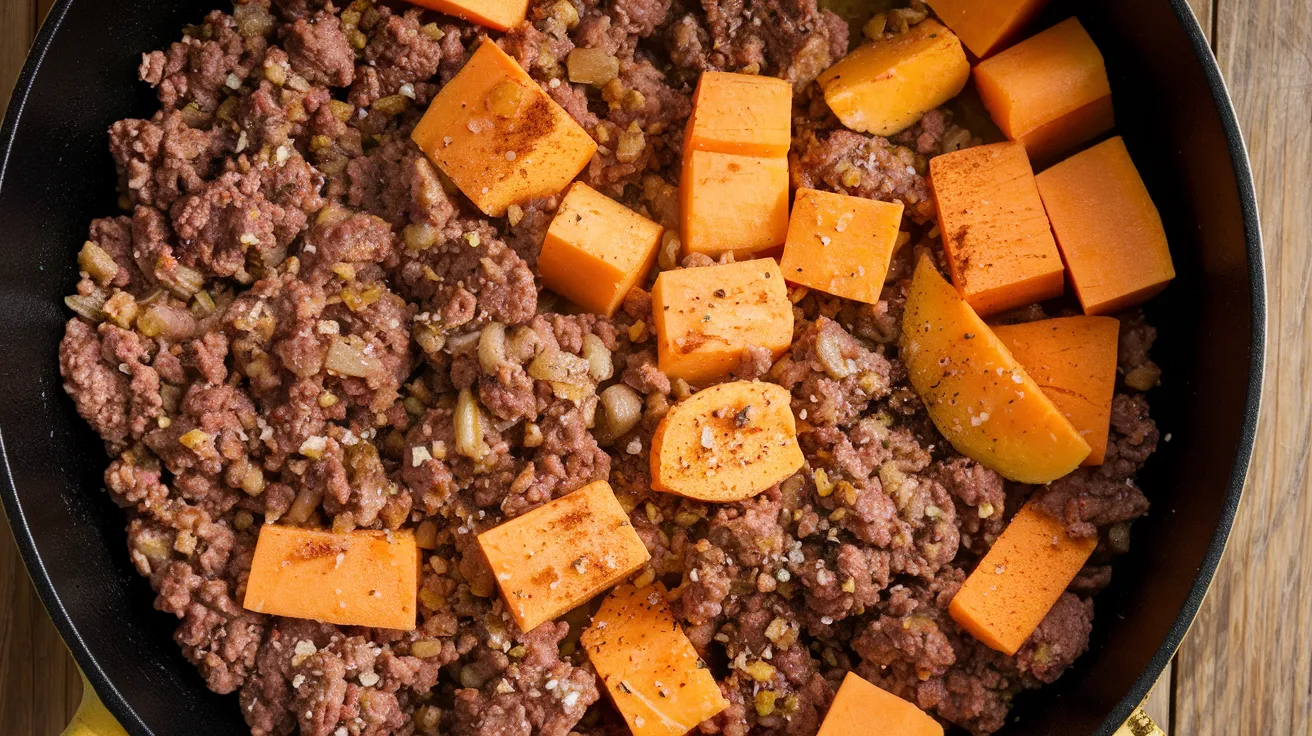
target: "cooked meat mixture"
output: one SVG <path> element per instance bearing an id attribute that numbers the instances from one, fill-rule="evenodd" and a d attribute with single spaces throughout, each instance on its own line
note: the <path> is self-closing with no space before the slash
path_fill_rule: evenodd
<path id="1" fill-rule="evenodd" d="M 184 29 L 181 41 L 143 56 L 139 76 L 159 93 L 154 117 L 119 121 L 109 130 L 123 213 L 92 222 L 59 359 L 69 395 L 108 449 L 107 490 L 128 515 L 129 556 L 157 593 L 156 608 L 178 616 L 175 639 L 215 692 L 234 694 L 253 735 L 442 734 L 494 736 L 623 733 L 625 728 L 578 640 L 587 609 L 521 632 L 510 619 L 475 536 L 596 480 L 608 480 L 652 559 L 637 577 L 665 583 L 675 614 L 730 705 L 699 728 L 705 734 L 815 733 L 842 678 L 849 670 L 974 735 L 1000 730 L 1016 695 L 1054 681 L 1088 647 L 1096 593 L 1109 583 L 1112 558 L 1128 549 L 1130 523 L 1149 507 L 1134 477 L 1160 439 L 1143 394 L 1160 375 L 1148 354 L 1156 332 L 1137 312 L 1121 316 L 1118 381 L 1105 460 L 1042 488 L 1015 484 L 956 452 L 935 430 L 898 357 L 899 325 L 916 256 L 943 257 L 926 167 L 930 156 L 979 143 L 940 108 L 891 139 L 844 130 L 811 82 L 849 49 L 848 24 L 808 0 L 534 0 L 525 23 L 493 37 L 600 145 L 580 180 L 677 233 L 679 168 L 693 88 L 703 70 L 743 71 L 786 78 L 795 88 L 791 184 L 905 204 L 904 234 L 878 304 L 862 304 L 790 286 L 797 331 L 790 351 L 747 350 L 735 376 L 773 381 L 791 391 L 805 466 L 747 502 L 712 504 L 652 491 L 648 453 L 659 419 L 694 388 L 658 368 L 650 290 L 657 271 L 714 265 L 706 255 L 680 259 L 668 236 L 651 275 L 629 293 L 613 319 L 583 313 L 542 287 L 535 264 L 559 196 L 513 205 L 502 219 L 482 216 L 429 161 L 408 135 L 438 90 L 456 74 L 488 30 L 403 3 L 253 0 Z M 415 631 L 347 627 L 253 613 L 242 606 L 259 528 L 272 523 L 347 531 L 416 529 L 425 537 Z M 949 618 L 947 603 L 1020 506 L 1032 497 L 1078 537 L 1098 537 L 1097 551 L 1019 653 L 1008 657 L 979 643 Z M 564 62 L 574 48 L 603 49 L 618 71 L 604 85 L 571 84 Z M 595 420 L 605 388 L 641 402 L 641 417 L 620 435 Z M 590 370 L 544 381 L 528 368 L 544 352 L 578 356 Z M 457 405 L 473 398 L 483 415 L 473 453 Z M 1019 323 L 1074 311 L 1049 305 L 1004 316 Z M 774 668 L 761 683 L 756 661 Z"/>

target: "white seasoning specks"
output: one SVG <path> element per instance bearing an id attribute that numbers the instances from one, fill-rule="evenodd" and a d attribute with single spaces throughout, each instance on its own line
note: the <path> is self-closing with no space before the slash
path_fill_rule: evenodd
<path id="1" fill-rule="evenodd" d="M 377 684 L 380 680 L 380 676 L 374 672 L 364 672 L 359 675 L 358 679 L 360 684 L 366 687 L 371 687 Z"/>
<path id="2" fill-rule="evenodd" d="M 412 455 L 411 460 L 412 467 L 420 467 L 425 462 L 433 458 L 427 447 L 421 445 L 413 447 L 411 451 Z"/>
<path id="3" fill-rule="evenodd" d="M 562 698 L 562 704 L 568 707 L 572 707 L 577 704 L 580 697 L 578 691 L 571 691 Z"/>
<path id="4" fill-rule="evenodd" d="M 713 433 L 710 427 L 707 426 L 702 429 L 700 440 L 701 446 L 706 449 L 712 449 L 714 446 L 714 438 Z"/>

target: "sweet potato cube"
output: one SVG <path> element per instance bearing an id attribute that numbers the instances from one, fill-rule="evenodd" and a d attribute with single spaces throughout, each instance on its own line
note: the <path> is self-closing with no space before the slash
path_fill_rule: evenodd
<path id="1" fill-rule="evenodd" d="M 1091 453 L 1082 464 L 1087 466 L 1100 465 L 1103 461 L 1107 443 L 1112 401 L 1116 384 L 1119 331 L 1119 321 L 1109 317 L 1082 317 L 1078 316 L 994 327 L 995 333 L 1041 390 L 1070 422 L 1091 447 Z"/>
<path id="2" fill-rule="evenodd" d="M 936 427 L 958 451 L 1014 481 L 1035 484 L 1048 483 L 1071 472 L 1090 454 L 1090 446 L 956 290 L 942 278 L 927 255 L 917 264 L 904 311 L 900 356 L 907 366 L 909 378 Z"/>
<path id="3" fill-rule="evenodd" d="M 893 135 L 911 126 L 925 113 L 943 104 L 961 92 L 970 76 L 970 67 L 957 35 L 930 18 L 896 36 L 874 40 L 859 47 L 820 75 L 817 80 L 832 111 L 849 129 L 885 136 Z"/>
<path id="4" fill-rule="evenodd" d="M 613 315 L 629 292 L 647 273 L 654 262 L 663 232 L 662 227 L 581 182 L 576 182 L 569 189 L 547 231 L 538 262 L 539 271 L 546 286 L 588 310 L 609 317 Z"/>
<path id="5" fill-rule="evenodd" d="M 711 672 L 700 659 L 687 636 L 674 618 L 665 599 L 666 589 L 659 584 L 638 588 L 626 583 L 615 588 L 605 600 L 580 640 L 614 704 L 624 718 L 634 736 L 681 736 L 729 706 Z"/>
<path id="6" fill-rule="evenodd" d="M 490 40 L 484 41 L 452 80 L 442 88 L 411 135 L 421 149 L 484 214 L 502 216 L 509 205 L 557 193 L 564 189 L 589 162 L 597 146 L 587 132 L 540 88 L 517 63 Z"/>
<path id="7" fill-rule="evenodd" d="M 986 58 L 1010 41 L 1036 16 L 1050 0 L 928 0 L 929 5 L 943 22 L 954 31 L 964 44 L 980 59 Z"/>
<path id="8" fill-rule="evenodd" d="M 412 533 L 405 531 L 386 532 L 366 530 L 344 533 L 267 524 L 260 527 L 243 605 L 247 610 L 273 615 L 314 620 L 333 624 L 407 630 L 416 628 L 419 553 Z"/>
<path id="9" fill-rule="evenodd" d="M 1022 507 L 962 586 L 949 605 L 950 615 L 960 626 L 989 647 L 1009 655 L 1014 655 L 1034 631 L 1091 555 L 1097 544 L 1097 537 L 1074 539 L 1067 536 L 1063 523 L 1049 516 L 1031 502 Z"/>
<path id="10" fill-rule="evenodd" d="M 1006 142 L 970 148 L 936 157 L 930 161 L 931 183 L 935 196 L 944 246 L 953 282 L 973 308 L 982 316 L 1060 296 L 1064 289 L 1064 269 L 1024 146 Z"/>
<path id="11" fill-rule="evenodd" d="M 900 229 L 904 205 L 802 188 L 796 194 L 781 266 L 788 281 L 852 300 L 872 304 L 878 302 Z"/>
<path id="12" fill-rule="evenodd" d="M 707 71 L 699 79 L 693 98 L 693 111 L 688 123 L 684 149 L 773 158 L 786 157 L 791 143 L 792 85 L 784 80 L 767 76 Z"/>
<path id="13" fill-rule="evenodd" d="M 1139 304 L 1162 290 L 1176 276 L 1161 218 L 1121 138 L 1116 136 L 1044 171 L 1037 181 L 1073 285 L 1086 314 L 1109 314 Z"/>
<path id="14" fill-rule="evenodd" d="M 790 347 L 793 330 L 793 314 L 782 272 L 775 261 L 768 258 L 707 267 L 666 271 L 657 277 L 652 293 L 654 330 L 656 334 L 659 368 L 669 376 L 700 384 L 728 375 L 737 370 L 744 351 L 751 346 L 763 347 L 779 357 Z"/>
<path id="15" fill-rule="evenodd" d="M 868 734 L 886 734 L 890 736 L 943 736 L 943 728 L 931 717 L 912 704 L 870 683 L 852 672 L 848 672 L 833 700 L 816 736 L 864 736 Z"/>
<path id="16" fill-rule="evenodd" d="M 475 23 L 499 31 L 505 31 L 517 26 L 526 19 L 528 0 L 409 0 L 411 3 Z"/>
<path id="17" fill-rule="evenodd" d="M 683 254 L 701 253 L 715 257 L 728 251 L 742 257 L 782 245 L 788 229 L 789 167 L 785 157 L 768 158 L 702 151 L 685 151 L 680 190 Z"/>
<path id="18" fill-rule="evenodd" d="M 978 64 L 974 72 L 977 88 L 994 121 L 1010 139 L 1024 144 L 1032 160 L 1042 165 L 1111 129 L 1115 123 L 1110 86 L 1101 53 L 1078 20 L 1071 18 Z"/>
<path id="19" fill-rule="evenodd" d="M 597 481 L 479 535 L 478 540 L 514 621 L 525 632 L 582 604 L 623 579 L 646 563 L 650 556 L 607 482 Z"/>
<path id="20" fill-rule="evenodd" d="M 699 500 L 720 503 L 743 501 L 754 496 L 789 477 L 802 466 L 804 459 L 798 442 L 790 391 L 777 384 L 755 381 L 738 381 L 718 384 L 698 392 L 672 407 L 661 420 L 651 440 L 650 463 L 652 489 Z"/>

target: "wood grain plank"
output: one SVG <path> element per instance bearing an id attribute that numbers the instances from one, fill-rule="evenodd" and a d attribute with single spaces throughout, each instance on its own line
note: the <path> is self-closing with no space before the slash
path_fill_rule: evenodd
<path id="1" fill-rule="evenodd" d="M 24 61 L 35 27 L 35 7 L 31 0 L 0 0 L 0 110 L 6 109 L 13 86 Z"/>
<path id="2" fill-rule="evenodd" d="M 1252 156 L 1265 240 L 1269 303 L 1267 371 L 1263 414 L 1243 506 L 1224 561 L 1198 619 L 1178 658 L 1175 724 L 1179 735 L 1302 736 L 1312 732 L 1312 610 L 1312 565 L 1307 558 L 1305 541 L 1312 533 L 1312 476 L 1308 475 L 1312 440 L 1312 395 L 1306 388 L 1312 380 L 1312 324 L 1307 305 L 1312 292 L 1312 250 L 1306 236 L 1312 226 L 1312 132 L 1308 117 L 1312 99 L 1312 8 L 1305 0 L 1217 0 L 1216 47 Z"/>
<path id="3" fill-rule="evenodd" d="M 52 736 L 61 732 L 75 709 L 81 692 L 81 681 L 77 668 L 35 593 L 14 543 L 8 524 L 4 523 L 0 530 L 0 591 L 5 602 L 0 608 L 0 733 Z"/>
<path id="4" fill-rule="evenodd" d="M 56 0 L 34 0 L 36 11 L 35 19 L 38 29 Z M 1190 0 L 1195 2 L 1198 0 Z"/>
<path id="5" fill-rule="evenodd" d="M 1213 42 L 1214 46 L 1215 40 L 1213 24 L 1215 7 L 1216 0 L 1188 0 L 1188 1 L 1204 31 Z"/>
<path id="6" fill-rule="evenodd" d="M 1142 708 L 1162 730 L 1166 736 L 1172 736 L 1174 732 L 1171 728 L 1173 692 L 1174 685 L 1172 673 L 1173 664 L 1169 664 L 1163 672 L 1157 683 L 1150 692 L 1148 697 L 1144 702 Z"/>

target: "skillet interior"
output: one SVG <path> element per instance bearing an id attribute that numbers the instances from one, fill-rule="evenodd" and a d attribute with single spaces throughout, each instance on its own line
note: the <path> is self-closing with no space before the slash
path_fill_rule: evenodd
<path id="1" fill-rule="evenodd" d="M 134 81 L 141 52 L 166 46 L 186 23 L 197 22 L 218 0 L 61 0 L 50 16 L 16 89 L 0 140 L 0 217 L 4 266 L 0 273 L 0 374 L 7 400 L 0 403 L 0 454 L 6 465 L 0 489 L 16 537 L 44 602 L 84 670 L 121 722 L 134 734 L 172 735 L 246 733 L 234 698 L 212 695 L 170 639 L 176 620 L 152 609 L 149 585 L 133 571 L 126 555 L 123 515 L 100 490 L 105 459 L 99 441 L 77 416 L 62 390 L 55 354 L 67 314 L 61 300 L 76 280 L 75 254 L 91 219 L 115 212 L 114 174 L 106 143 L 109 123 L 124 117 L 147 117 L 158 107 L 150 90 Z M 1253 438 L 1260 387 L 1265 319 L 1260 240 L 1247 159 L 1219 74 L 1184 0 L 1103 0 L 1056 3 L 1049 17 L 1076 12 L 1105 53 L 1116 99 L 1118 124 L 1163 215 L 1180 275 L 1148 312 L 1160 335 L 1154 355 L 1167 381 L 1152 397 L 1155 419 L 1173 441 L 1162 444 L 1141 479 L 1155 507 L 1135 528 L 1133 551 L 1119 562 L 1113 585 L 1099 597 L 1091 650 L 1055 684 L 1020 701 L 1003 735 L 1110 734 L 1145 694 L 1185 634 L 1217 564 L 1237 506 Z"/>

